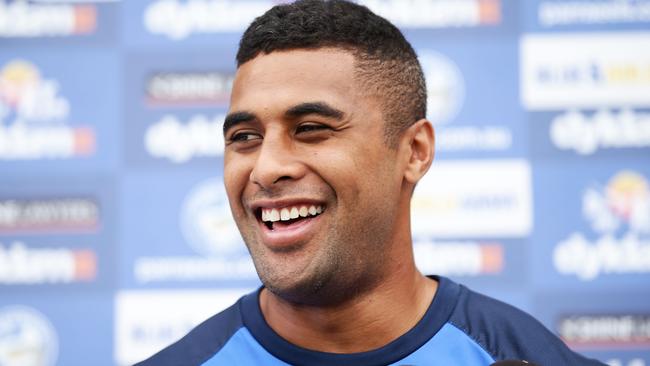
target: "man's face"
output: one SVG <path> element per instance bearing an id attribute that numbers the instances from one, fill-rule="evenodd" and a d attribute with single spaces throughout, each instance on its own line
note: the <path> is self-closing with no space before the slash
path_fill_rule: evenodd
<path id="1" fill-rule="evenodd" d="M 224 180 L 233 215 L 251 254 L 260 277 L 270 291 L 288 300 L 307 303 L 323 303 L 357 290 L 382 275 L 388 245 L 394 235 L 402 189 L 402 173 L 397 162 L 397 150 L 389 148 L 385 143 L 380 101 L 368 96 L 359 88 L 354 76 L 354 58 L 350 53 L 333 49 L 278 51 L 257 57 L 239 67 L 234 82 L 229 113 L 225 126 Z"/>

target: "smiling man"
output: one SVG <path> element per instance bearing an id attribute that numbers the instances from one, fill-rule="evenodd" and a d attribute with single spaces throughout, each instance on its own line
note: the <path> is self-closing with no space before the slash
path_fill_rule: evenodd
<path id="1" fill-rule="evenodd" d="M 237 58 L 238 69 L 233 86 L 230 109 L 224 124 L 225 141 L 224 180 L 233 215 L 264 286 L 195 328 L 191 333 L 141 365 L 487 365 L 506 359 L 524 359 L 544 365 L 580 365 L 597 364 L 570 351 L 560 340 L 529 316 L 509 306 L 483 296 L 442 277 L 422 275 L 415 267 L 410 232 L 410 200 L 414 187 L 433 161 L 434 132 L 426 118 L 426 88 L 416 54 L 397 28 L 364 7 L 342 1 L 300 1 L 293 4 L 277 6 L 253 22 L 243 36 Z"/>

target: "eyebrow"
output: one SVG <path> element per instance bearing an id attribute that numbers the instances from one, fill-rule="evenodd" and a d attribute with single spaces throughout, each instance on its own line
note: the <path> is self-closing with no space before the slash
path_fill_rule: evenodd
<path id="1" fill-rule="evenodd" d="M 338 119 L 338 120 L 343 119 L 344 113 L 341 111 L 331 106 L 324 102 L 306 102 L 294 106 L 289 109 L 285 112 L 285 117 L 291 118 L 295 118 L 310 114 L 314 114 L 326 117 Z"/>
<path id="2" fill-rule="evenodd" d="M 295 105 L 284 112 L 284 117 L 294 119 L 305 115 L 314 114 L 319 115 L 324 117 L 333 118 L 340 120 L 344 118 L 344 112 L 331 106 L 324 102 L 306 102 Z M 257 119 L 256 115 L 250 112 L 244 111 L 239 111 L 227 115 L 224 121 L 223 130 L 224 136 L 228 130 L 238 124 L 253 121 Z"/>
<path id="3" fill-rule="evenodd" d="M 227 115 L 224 121 L 223 130 L 224 136 L 228 130 L 236 125 L 240 123 L 249 122 L 255 120 L 257 117 L 252 113 L 244 111 L 234 112 Z"/>

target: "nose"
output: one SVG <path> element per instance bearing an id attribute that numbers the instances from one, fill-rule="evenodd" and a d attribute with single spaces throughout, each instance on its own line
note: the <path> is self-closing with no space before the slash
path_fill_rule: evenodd
<path id="1" fill-rule="evenodd" d="M 300 158 L 296 152 L 291 139 L 280 134 L 273 134 L 267 133 L 263 140 L 262 145 L 259 151 L 253 168 L 250 174 L 250 180 L 264 189 L 268 190 L 272 189 L 281 182 L 300 179 L 305 174 L 305 166 L 301 163 Z"/>

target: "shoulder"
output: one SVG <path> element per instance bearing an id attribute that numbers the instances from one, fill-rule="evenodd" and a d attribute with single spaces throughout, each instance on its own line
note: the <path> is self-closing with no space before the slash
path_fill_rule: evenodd
<path id="1" fill-rule="evenodd" d="M 530 315 L 510 305 L 484 295 L 472 291 L 461 285 L 457 304 L 449 320 L 450 323 L 465 333 L 497 360 L 526 360 L 542 365 L 602 365 L 599 362 L 585 358 L 572 351 L 555 335 Z"/>
<path id="2" fill-rule="evenodd" d="M 206 320 L 197 326 L 181 339 L 165 348 L 146 360 L 145 360 L 133 366 L 171 366 L 200 365 L 217 353 L 239 329 L 243 327 L 240 305 L 243 298 L 242 296 L 235 304 Z"/>

